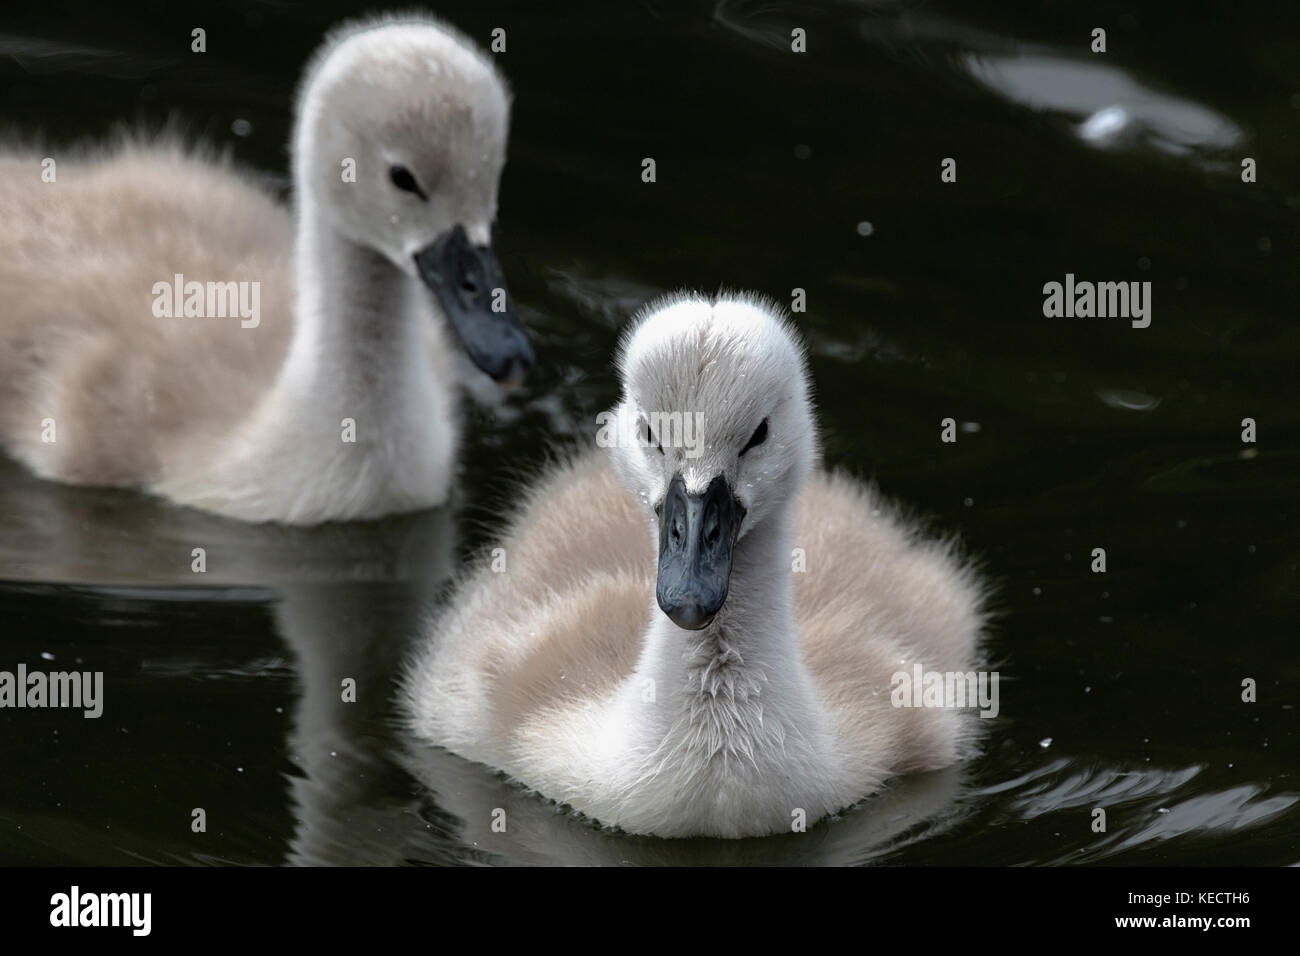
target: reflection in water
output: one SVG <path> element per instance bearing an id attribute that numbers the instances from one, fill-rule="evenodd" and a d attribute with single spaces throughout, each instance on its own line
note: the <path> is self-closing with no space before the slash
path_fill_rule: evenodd
<path id="1" fill-rule="evenodd" d="M 383 588 L 351 584 L 296 584 L 285 590 L 276 610 L 277 627 L 297 661 L 299 695 L 292 713 L 289 751 L 298 772 L 290 780 L 290 795 L 295 825 L 286 860 L 294 864 L 394 864 L 405 859 L 404 838 L 415 819 L 411 811 L 413 785 L 391 761 L 391 703 L 407 640 L 417 632 L 430 589 L 451 573 L 446 560 L 428 567 L 425 579 L 414 579 Z M 444 559 L 451 558 L 451 537 L 444 533 L 437 538 Z M 344 701 L 344 681 L 355 681 L 355 701 Z"/>
<path id="2" fill-rule="evenodd" d="M 40 480 L 10 459 L 0 456 L 0 518 L 6 535 L 0 551 L 0 579 L 106 584 L 122 588 L 158 586 L 192 588 L 231 585 L 275 588 L 289 581 L 386 581 L 415 574 L 433 560 L 429 535 L 421 531 L 431 519 L 424 515 L 399 516 L 371 523 L 326 525 L 314 528 L 243 524 L 197 510 L 174 506 L 141 494 L 110 489 L 72 487 Z M 203 572 L 195 571 L 195 548 L 202 549 Z"/>
<path id="3" fill-rule="evenodd" d="M 61 72 L 67 72 L 114 77 L 144 77 L 157 68 L 158 64 L 142 61 L 121 51 L 53 41 L 35 37 L 0 34 L 0 57 L 11 58 L 28 75 L 40 75 Z"/>
<path id="4" fill-rule="evenodd" d="M 910 10 L 902 3 L 887 3 L 862 7 L 846 4 L 836 12 L 856 17 L 865 42 L 894 51 L 924 49 L 947 52 L 965 73 L 990 90 L 1014 102 L 1036 110 L 1062 114 L 1076 121 L 1075 133 L 1084 144 L 1099 148 L 1126 147 L 1150 148 L 1173 156 L 1226 151 L 1242 141 L 1244 133 L 1237 124 L 1208 106 L 1149 85 L 1124 68 L 1088 51 L 1088 32 L 1068 50 L 1021 42 L 947 18 Z M 718 0 L 713 13 L 716 24 L 752 43 L 782 51 L 790 49 L 790 28 L 809 19 L 799 4 L 775 5 L 765 0 Z"/>
<path id="5" fill-rule="evenodd" d="M 78 583 L 77 593 L 98 597 L 94 625 L 103 632 L 129 609 L 178 638 L 166 651 L 110 670 L 107 675 L 116 704 L 144 684 L 169 683 L 184 701 L 168 707 L 180 717 L 204 712 L 207 687 L 245 684 L 270 688 L 288 679 L 298 684 L 286 740 L 265 741 L 274 750 L 287 749 L 294 828 L 286 853 L 290 862 L 391 862 L 392 849 L 375 837 L 394 793 L 400 796 L 398 819 L 416 819 L 405 808 L 412 785 L 389 759 L 388 711 L 406 640 L 416 633 L 425 607 L 454 573 L 454 526 L 447 509 L 365 523 L 303 528 L 241 524 L 130 492 L 75 488 L 39 481 L 14 464 L 3 461 L 0 477 L 0 516 L 9 530 L 0 553 L 0 578 Z M 217 664 L 194 634 L 191 619 L 230 603 L 268 604 L 288 652 Z M 234 862 L 205 852 L 201 835 L 188 853 L 141 853 L 121 844 L 100 849 L 144 862 Z M 210 781 L 192 794 L 196 804 L 209 805 L 217 788 Z M 245 736 L 239 712 L 217 718 Z M 171 729 L 156 730 L 153 746 L 165 752 Z M 207 571 L 195 572 L 192 549 L 204 549 Z M 355 681 L 355 703 L 344 702 L 343 680 Z M 150 791 L 149 780 L 128 781 L 125 792 Z M 57 633 L 38 645 L 60 648 Z M 176 806 L 158 806 L 157 814 L 176 813 Z"/>
<path id="6" fill-rule="evenodd" d="M 1162 399 L 1158 397 L 1127 389 L 1103 388 L 1097 390 L 1098 397 L 1109 407 L 1133 411 L 1151 411 L 1158 407 Z"/>
<path id="7" fill-rule="evenodd" d="M 1090 821 L 1093 808 L 1105 808 L 1107 829 L 1085 845 L 1061 857 L 1033 861 L 1046 864 L 1080 862 L 1082 852 L 1089 863 L 1111 858 L 1127 850 L 1186 836 L 1226 836 L 1268 823 L 1300 802 L 1300 795 L 1285 792 L 1268 795 L 1265 787 L 1248 784 L 1196 793 L 1193 782 L 1204 769 L 1200 765 L 1171 770 L 1151 767 L 1122 769 L 1073 760 L 1057 759 L 1005 784 L 981 788 L 973 797 L 1003 796 L 1006 807 L 1024 822 L 1063 811 L 1078 810 L 1077 819 Z"/>
<path id="8" fill-rule="evenodd" d="M 667 840 L 602 830 L 483 767 L 432 748 L 408 752 L 404 764 L 429 790 L 419 809 L 428 831 L 418 852 L 427 862 L 475 862 L 499 865 L 857 865 L 878 860 L 913 843 L 941 835 L 960 820 L 965 810 L 960 801 L 964 772 L 959 768 L 899 779 L 880 794 L 834 820 L 822 821 L 805 833 L 744 840 Z M 494 820 L 504 821 L 504 833 L 494 829 Z"/>
<path id="9" fill-rule="evenodd" d="M 1085 143 L 1099 147 L 1130 146 L 1150 147 L 1175 156 L 1230 149 L 1242 139 L 1242 131 L 1229 119 L 1198 103 L 1146 87 L 1123 69 L 1098 60 L 1080 61 L 1059 56 L 1027 53 L 1009 57 L 970 53 L 964 63 L 974 78 L 1009 99 L 1034 109 L 1062 113 L 1080 121 L 1076 131 Z"/>

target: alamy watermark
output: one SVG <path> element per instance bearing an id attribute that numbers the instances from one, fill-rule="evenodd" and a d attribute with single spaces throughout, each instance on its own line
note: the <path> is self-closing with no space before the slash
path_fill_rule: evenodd
<path id="1" fill-rule="evenodd" d="M 1044 317 L 1097 318 L 1117 317 L 1131 319 L 1132 328 L 1146 328 L 1151 325 L 1151 281 L 1107 282 L 1076 281 L 1073 273 L 1066 273 L 1065 282 L 1050 281 L 1043 285 L 1043 313 Z"/>
<path id="2" fill-rule="evenodd" d="M 152 894 L 147 892 L 115 893 L 82 892 L 79 886 L 73 884 L 68 893 L 57 893 L 51 896 L 50 925 L 54 927 L 119 927 L 130 928 L 134 936 L 149 936 L 151 931 Z"/>
<path id="3" fill-rule="evenodd" d="M 176 273 L 171 282 L 161 281 L 154 283 L 151 291 L 155 298 L 152 307 L 153 315 L 160 318 L 183 317 L 214 318 L 239 317 L 241 328 L 256 328 L 260 323 L 260 281 L 211 281 L 204 283 L 196 281 L 186 281 L 183 274 Z"/>
<path id="4" fill-rule="evenodd" d="M 597 427 L 596 444 L 600 447 L 627 447 L 638 446 L 651 449 L 683 448 L 685 458 L 698 458 L 703 452 L 705 415 L 701 412 L 650 412 L 639 419 L 634 433 L 630 435 L 618 428 L 618 414 L 612 411 L 605 411 L 596 415 Z"/>
<path id="5" fill-rule="evenodd" d="M 58 708 L 81 709 L 86 719 L 99 718 L 103 712 L 103 672 L 46 672 L 37 670 L 29 671 L 25 664 L 19 663 L 16 672 L 0 671 L 0 708 Z"/>
<path id="6" fill-rule="evenodd" d="M 891 677 L 891 704 L 895 707 L 954 708 L 980 708 L 980 718 L 995 718 L 1000 711 L 999 694 L 999 672 L 954 672 L 924 671 L 919 663 L 914 665 L 911 672 L 897 671 Z"/>

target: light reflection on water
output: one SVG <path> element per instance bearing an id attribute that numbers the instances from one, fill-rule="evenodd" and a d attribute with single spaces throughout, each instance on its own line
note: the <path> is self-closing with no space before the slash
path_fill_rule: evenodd
<path id="1" fill-rule="evenodd" d="M 1148 88 L 1121 69 L 1101 62 L 1084 62 L 1041 55 L 1023 54 L 1009 58 L 970 54 L 965 63 L 974 78 L 1008 98 L 1031 108 L 1061 113 L 1080 121 L 1076 131 L 1083 142 L 1100 147 L 1125 145 L 1153 148 L 1179 157 L 1198 151 L 1224 151 L 1239 145 L 1243 132 L 1231 120 L 1200 104 Z"/>

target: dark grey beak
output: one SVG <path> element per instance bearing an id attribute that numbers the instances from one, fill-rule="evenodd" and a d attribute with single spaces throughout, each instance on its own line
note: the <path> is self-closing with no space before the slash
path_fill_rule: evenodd
<path id="1" fill-rule="evenodd" d="M 726 601 L 732 565 L 732 550 L 744 513 L 722 476 L 715 477 L 702 496 L 687 495 L 683 481 L 679 473 L 670 484 L 660 511 L 660 540 L 656 596 L 660 608 L 678 627 L 694 630 L 707 627 Z"/>
<path id="2" fill-rule="evenodd" d="M 457 225 L 414 256 L 420 277 L 434 293 L 467 353 L 477 367 L 498 382 L 520 382 L 533 364 L 534 354 L 527 335 L 505 290 L 504 278 L 490 246 L 473 247 L 463 226 Z"/>

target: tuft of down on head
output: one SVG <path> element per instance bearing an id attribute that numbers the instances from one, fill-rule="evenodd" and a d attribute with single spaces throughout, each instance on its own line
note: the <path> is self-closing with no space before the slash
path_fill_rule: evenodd
<path id="1" fill-rule="evenodd" d="M 499 179 L 505 160 L 510 104 L 509 88 L 491 60 L 468 37 L 432 18 L 401 16 L 352 23 L 332 32 L 308 66 L 298 97 L 298 117 L 293 140 L 294 175 L 301 198 L 321 211 L 338 234 L 378 250 L 409 275 L 413 271 L 412 256 L 456 224 L 463 224 L 472 244 L 487 245 L 496 213 Z M 355 182 L 341 174 L 349 162 L 355 170 Z"/>
<path id="2" fill-rule="evenodd" d="M 820 457 L 803 344 L 791 323 L 777 304 L 756 295 L 722 293 L 715 300 L 698 293 L 678 293 L 650 303 L 638 313 L 621 341 L 616 360 L 623 392 L 615 413 L 618 434 L 611 450 L 614 468 L 625 485 L 652 511 L 661 504 L 673 476 L 680 473 L 688 494 L 702 494 L 716 476 L 722 476 L 745 511 L 741 534 L 760 523 L 774 507 L 793 499 Z"/>

